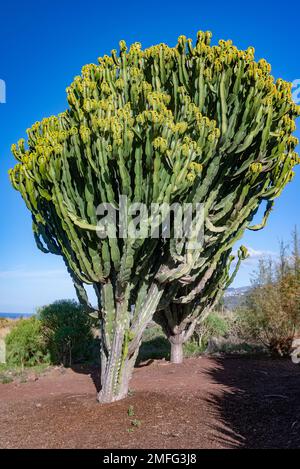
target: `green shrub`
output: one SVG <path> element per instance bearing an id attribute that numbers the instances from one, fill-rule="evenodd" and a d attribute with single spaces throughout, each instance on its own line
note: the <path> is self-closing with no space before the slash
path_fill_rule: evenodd
<path id="1" fill-rule="evenodd" d="M 293 241 L 294 245 L 292 253 L 286 252 L 286 247 L 282 247 L 280 252 L 279 261 L 273 261 L 266 259 L 261 259 L 259 263 L 259 267 L 253 282 L 253 286 L 247 294 L 243 305 L 239 309 L 238 314 L 242 328 L 246 336 L 263 344 L 270 352 L 273 356 L 289 356 L 292 351 L 292 344 L 296 334 L 300 329 L 300 262 L 299 245 L 297 231 L 295 231 Z"/>
<path id="2" fill-rule="evenodd" d="M 185 343 L 183 345 L 184 356 L 187 357 L 197 356 L 201 354 L 205 351 L 206 346 L 205 346 L 198 342 L 197 338 L 194 335 L 192 338 Z"/>
<path id="3" fill-rule="evenodd" d="M 95 320 L 88 315 L 80 304 L 72 300 L 61 300 L 41 308 L 38 313 L 43 327 L 43 333 L 46 345 L 50 354 L 51 362 L 55 364 L 62 364 L 65 366 L 70 366 L 75 363 L 86 361 L 92 358 L 95 347 L 95 340 L 92 333 L 92 328 L 95 324 Z"/>
<path id="4" fill-rule="evenodd" d="M 192 342 L 196 342 L 200 350 L 204 351 L 208 343 L 209 337 L 224 337 L 229 331 L 229 324 L 225 317 L 220 314 L 221 313 L 216 312 L 212 312 L 201 322 L 196 326 L 194 336 L 193 334 Z"/>
<path id="5" fill-rule="evenodd" d="M 244 337 L 259 341 L 275 356 L 289 356 L 292 350 L 292 345 L 296 332 L 300 326 L 300 304 L 299 300 L 300 286 L 298 281 L 290 275 L 287 275 L 279 281 L 265 285 L 257 286 L 250 291 L 246 299 L 245 305 L 239 309 L 237 313 L 243 326 Z"/>
<path id="6" fill-rule="evenodd" d="M 33 366 L 39 364 L 49 362 L 49 356 L 47 352 L 43 336 L 41 322 L 35 317 L 30 317 L 32 318 L 19 320 L 8 335 L 7 335 L 5 340 L 6 344 L 6 354 L 7 364 L 11 366 Z"/>
<path id="7" fill-rule="evenodd" d="M 280 245 L 280 252 L 277 260 L 267 259 L 261 259 L 255 276 L 253 280 L 252 288 L 245 297 L 244 303 L 238 312 L 243 329 L 251 338 L 260 342 L 266 347 L 273 356 L 291 356 L 293 340 L 300 329 L 300 246 L 297 228 L 295 228 L 292 235 L 292 246 L 288 247 L 282 241 Z"/>

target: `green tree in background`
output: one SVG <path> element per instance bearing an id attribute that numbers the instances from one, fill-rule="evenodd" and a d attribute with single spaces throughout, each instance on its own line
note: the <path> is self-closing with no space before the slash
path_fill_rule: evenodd
<path id="1" fill-rule="evenodd" d="M 51 363 L 61 364 L 68 366 L 72 366 L 72 364 L 87 360 L 93 356 L 93 345 L 95 340 L 92 333 L 92 328 L 96 326 L 96 321 L 91 318 L 86 312 L 83 306 L 71 300 L 60 300 L 39 309 L 38 314 L 40 320 L 42 324 L 42 329 L 46 347 L 50 354 Z"/>

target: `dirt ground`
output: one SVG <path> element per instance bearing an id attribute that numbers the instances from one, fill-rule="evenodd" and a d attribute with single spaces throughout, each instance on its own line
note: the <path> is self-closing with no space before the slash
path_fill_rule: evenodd
<path id="1" fill-rule="evenodd" d="M 163 360 L 140 364 L 135 370 L 131 385 L 131 396 L 117 403 L 101 406 L 95 400 L 97 379 L 97 371 L 81 367 L 74 370 L 55 368 L 34 382 L 0 384 L 0 448 L 168 448 L 300 448 L 300 367 L 290 361 L 246 358 L 213 358 L 201 357 L 186 359 L 182 365 L 173 365 Z"/>

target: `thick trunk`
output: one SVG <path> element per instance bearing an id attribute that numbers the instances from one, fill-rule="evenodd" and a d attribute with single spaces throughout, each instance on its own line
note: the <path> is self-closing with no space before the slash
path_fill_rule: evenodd
<path id="1" fill-rule="evenodd" d="M 102 299 L 101 334 L 101 389 L 97 396 L 100 403 L 111 403 L 122 399 L 127 396 L 129 383 L 132 374 L 139 349 L 143 332 L 149 322 L 152 318 L 162 294 L 162 290 L 155 285 L 151 286 L 141 306 L 135 313 L 133 317 L 127 300 L 123 299 L 116 302 L 114 300 L 111 284 L 103 286 Z"/>
<path id="2" fill-rule="evenodd" d="M 169 339 L 171 346 L 170 362 L 172 363 L 179 364 L 183 362 L 183 344 L 185 341 L 185 333 L 184 331 L 176 334 L 169 335 Z"/>
<path id="3" fill-rule="evenodd" d="M 123 399 L 128 395 L 129 383 L 135 363 L 138 351 L 138 348 L 135 353 L 130 357 L 125 358 L 114 355 L 114 359 L 108 360 L 107 364 L 104 370 L 101 374 L 101 388 L 97 398 L 100 403 L 111 403 Z"/>
<path id="4" fill-rule="evenodd" d="M 196 323 L 196 319 L 191 317 L 189 320 L 190 305 L 180 305 L 171 303 L 168 307 L 161 311 L 157 311 L 154 317 L 154 321 L 161 326 L 167 337 L 171 345 L 170 363 L 179 364 L 183 362 L 183 344 L 189 340 L 193 333 Z"/>
<path id="5" fill-rule="evenodd" d="M 128 388 L 129 382 L 125 382 L 125 380 L 123 380 L 118 391 L 113 392 L 112 387 L 110 382 L 106 381 L 105 381 L 103 386 L 101 390 L 98 394 L 97 399 L 99 403 L 103 404 L 115 402 L 119 400 L 123 399 L 127 396 L 128 392 Z"/>
<path id="6" fill-rule="evenodd" d="M 179 364 L 183 362 L 183 344 L 182 342 L 174 343 L 171 342 L 171 347 L 170 362 L 175 364 Z"/>

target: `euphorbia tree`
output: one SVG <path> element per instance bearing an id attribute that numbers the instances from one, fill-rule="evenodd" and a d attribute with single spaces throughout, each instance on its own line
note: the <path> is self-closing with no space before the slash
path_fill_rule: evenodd
<path id="1" fill-rule="evenodd" d="M 143 332 L 156 311 L 168 311 L 176 300 L 180 305 L 191 304 L 205 290 L 211 301 L 224 281 L 224 266 L 228 265 L 232 245 L 240 237 L 263 200 L 272 201 L 290 179 L 298 157 L 294 151 L 297 141 L 292 135 L 299 110 L 291 100 L 290 85 L 280 80 L 275 85 L 266 61 L 254 62 L 253 48 L 240 52 L 229 42 L 220 41 L 219 46 L 210 47 L 210 33 L 199 32 L 195 47 L 182 35 L 174 49 L 162 44 L 143 50 L 138 42 L 128 49 L 121 40 L 119 56 L 115 51 L 99 60 L 99 65 L 86 65 L 67 90 L 69 109 L 56 117 L 45 119 L 28 130 L 28 143 L 21 139 L 12 150 L 19 162 L 10 173 L 12 184 L 20 192 L 32 214 L 34 234 L 39 248 L 62 256 L 73 279 L 79 298 L 91 310 L 83 284 L 92 284 L 96 290 L 101 326 L 101 381 L 100 402 L 111 402 L 125 396 Z M 203 206 L 206 231 L 203 245 L 193 245 L 187 237 L 175 238 L 173 225 L 170 240 L 160 228 L 166 221 L 162 212 L 149 214 L 148 221 L 156 236 L 136 237 L 127 232 L 126 237 L 111 219 L 108 223 L 114 234 L 104 238 L 98 231 L 97 206 L 104 203 L 118 209 L 125 195 L 128 204 L 141 203 L 148 209 L 154 204 L 191 204 L 194 215 L 199 202 Z M 190 225 L 191 240 L 195 239 L 202 228 L 197 216 Z M 134 213 L 129 209 L 122 213 L 126 227 L 134 220 Z"/>
<path id="2" fill-rule="evenodd" d="M 246 249 L 243 245 L 238 252 L 238 260 L 231 274 L 230 270 L 231 266 L 236 256 L 230 254 L 230 250 L 223 252 L 218 262 L 214 262 L 202 273 L 201 268 L 199 272 L 188 285 L 184 285 L 178 290 L 176 296 L 172 289 L 165 291 L 165 295 L 154 316 L 154 320 L 161 326 L 169 341 L 171 347 L 170 362 L 178 364 L 183 361 L 183 344 L 187 342 L 191 337 L 197 324 L 205 320 L 207 316 L 219 302 L 226 288 L 231 284 L 237 273 L 242 260 L 246 258 L 248 254 Z"/>

